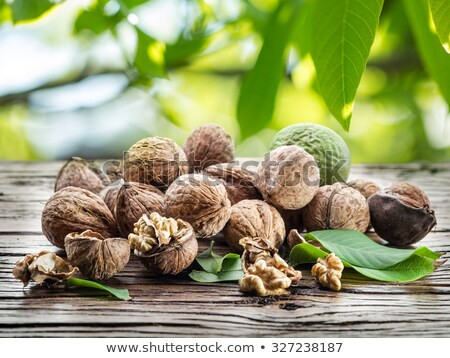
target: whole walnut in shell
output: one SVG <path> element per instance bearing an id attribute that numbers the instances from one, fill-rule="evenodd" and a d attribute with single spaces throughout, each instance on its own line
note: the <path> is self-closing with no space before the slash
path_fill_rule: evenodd
<path id="1" fill-rule="evenodd" d="M 164 194 L 159 190 L 153 186 L 139 183 L 127 182 L 120 189 L 117 196 L 117 203 L 115 216 L 118 227 L 123 236 L 126 237 L 133 232 L 135 223 L 141 218 L 143 214 L 148 213 L 156 212 L 160 214 L 164 212 Z"/>
<path id="2" fill-rule="evenodd" d="M 221 126 L 214 124 L 208 124 L 198 127 L 187 139 L 183 148 L 187 158 L 191 172 L 197 172 L 202 170 L 211 165 L 229 162 L 234 159 L 234 144 L 231 137 Z"/>
<path id="3" fill-rule="evenodd" d="M 420 188 L 412 184 L 399 182 L 391 184 L 390 186 L 370 197 L 368 201 L 370 210 L 371 223 L 376 233 L 383 239 L 396 246 L 404 246 L 413 244 L 424 238 L 436 224 L 436 218 L 428 197 Z"/>
<path id="4" fill-rule="evenodd" d="M 117 196 L 120 190 L 124 183 L 123 180 L 120 180 L 113 183 L 112 183 L 106 187 L 98 194 L 99 196 L 105 203 L 110 210 L 115 217 L 115 213 L 117 204 Z"/>
<path id="5" fill-rule="evenodd" d="M 197 236 L 207 238 L 215 235 L 221 231 L 230 217 L 231 211 L 231 204 L 228 198 L 225 186 L 217 180 L 201 174 L 190 174 L 179 177 L 168 189 L 165 196 L 165 211 L 167 216 L 186 221 L 192 225 Z"/>
<path id="6" fill-rule="evenodd" d="M 104 202 L 98 196 L 87 190 L 73 187 L 67 187 L 53 194 L 47 202 L 43 210 L 41 220 L 43 233 L 52 244 L 60 248 L 64 248 L 64 239 L 69 233 L 76 232 L 81 232 L 92 229 L 99 233 L 105 237 L 114 237 L 116 232 L 116 225 L 112 214 Z"/>
<path id="7" fill-rule="evenodd" d="M 279 147 L 265 155 L 264 159 L 257 168 L 258 180 L 257 185 L 266 201 L 280 208 L 294 210 L 299 209 L 307 205 L 313 198 L 319 187 L 320 176 L 317 164 L 313 157 L 303 149 L 295 145 Z"/>
<path id="8" fill-rule="evenodd" d="M 243 237 L 257 238 L 261 238 L 272 245 L 276 249 L 283 243 L 286 234 L 283 220 L 281 216 L 275 208 L 263 201 L 259 200 L 243 200 L 231 207 L 231 215 L 224 229 L 224 234 L 228 245 L 235 251 L 239 253 L 243 251 L 243 247 L 238 243 Z"/>
<path id="9" fill-rule="evenodd" d="M 157 213 L 153 213 L 149 215 L 144 214 L 135 225 L 134 233 L 130 234 L 128 238 L 132 249 L 134 249 L 134 253 L 151 273 L 167 275 L 176 275 L 191 265 L 197 255 L 198 249 L 198 244 L 192 226 L 183 220 L 163 217 Z"/>
<path id="10" fill-rule="evenodd" d="M 129 260 L 130 254 L 130 246 L 128 240 L 121 238 L 105 238 L 100 234 L 90 230 L 79 233 L 72 233 L 67 235 L 65 239 L 65 248 L 68 259 L 74 266 L 78 267 L 82 274 L 89 278 L 97 280 L 105 280 L 110 278 L 119 272 L 125 267 Z"/>
<path id="11" fill-rule="evenodd" d="M 172 139 L 161 137 L 149 137 L 139 141 L 130 147 L 125 157 L 124 168 L 124 177 L 125 181 L 138 182 L 153 185 L 160 189 L 164 190 L 180 175 L 188 173 L 188 167 L 186 157 L 183 151 Z"/>
<path id="12" fill-rule="evenodd" d="M 307 231 L 330 229 L 351 229 L 365 232 L 369 225 L 370 219 L 368 203 L 362 194 L 356 190 L 341 183 L 336 183 L 332 185 L 321 186 L 313 199 L 303 210 L 303 218 L 305 227 Z"/>
<path id="13" fill-rule="evenodd" d="M 105 187 L 104 183 L 106 182 L 107 178 L 101 171 L 99 167 L 92 162 L 78 157 L 73 157 L 62 167 L 57 176 L 54 190 L 58 191 L 63 188 L 71 186 L 85 189 L 97 194 Z"/>
<path id="14" fill-rule="evenodd" d="M 262 199 L 262 195 L 256 187 L 253 182 L 255 178 L 256 174 L 244 168 L 239 164 L 231 162 L 232 163 L 223 163 L 209 166 L 203 171 L 209 176 L 220 179 L 225 186 L 229 199 L 232 205 L 246 199 Z"/>
<path id="15" fill-rule="evenodd" d="M 371 196 L 380 191 L 381 190 L 381 186 L 373 181 L 360 179 L 356 179 L 348 182 L 347 185 L 352 188 L 357 190 L 358 191 L 367 199 Z"/>

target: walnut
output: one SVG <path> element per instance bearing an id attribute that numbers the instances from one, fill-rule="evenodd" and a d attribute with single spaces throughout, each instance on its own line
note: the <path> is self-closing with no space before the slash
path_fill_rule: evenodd
<path id="1" fill-rule="evenodd" d="M 166 216 L 184 220 L 191 224 L 197 236 L 207 238 L 215 235 L 221 231 L 230 217 L 231 211 L 231 204 L 227 196 L 226 190 L 223 184 L 205 175 L 199 174 L 189 174 L 179 177 L 168 189 L 165 196 L 165 208 Z"/>
<path id="2" fill-rule="evenodd" d="M 64 248 L 64 239 L 69 233 L 76 232 L 82 232 L 86 230 L 93 230 L 105 237 L 114 237 L 117 231 L 115 221 L 110 211 L 104 202 L 98 196 L 87 190 L 73 187 L 67 187 L 53 194 L 48 201 L 45 206 L 42 213 L 42 230 L 47 239 L 54 245 L 60 248 Z"/>
<path id="3" fill-rule="evenodd" d="M 270 205 L 260 200 L 243 200 L 231 207 L 231 215 L 224 229 L 224 235 L 228 245 L 235 251 L 239 253 L 243 251 L 243 247 L 238 243 L 243 237 L 261 238 L 270 243 L 274 248 L 278 248 L 283 243 L 285 236 L 285 232 L 284 223 L 280 215 L 276 209 Z"/>
<path id="4" fill-rule="evenodd" d="M 22 281 L 25 288 L 31 280 L 41 285 L 53 286 L 63 281 L 68 279 L 78 272 L 78 268 L 74 268 L 53 252 L 41 251 L 40 253 L 27 255 L 22 259 L 17 262 L 13 270 L 13 275 L 18 279 Z"/>
<path id="5" fill-rule="evenodd" d="M 94 280 L 105 280 L 110 278 L 119 272 L 125 267 L 129 260 L 130 254 L 130 246 L 127 240 L 122 238 L 105 238 L 100 234 L 90 230 L 79 233 L 74 233 L 68 234 L 65 239 L 65 249 L 67 253 L 68 260 L 74 265 L 78 267 L 83 275 Z"/>
<path id="6" fill-rule="evenodd" d="M 106 187 L 98 194 L 99 196 L 105 203 L 110 210 L 113 215 L 115 216 L 117 201 L 117 196 L 119 191 L 123 185 L 124 184 L 123 180 L 119 180 L 110 184 Z"/>
<path id="7" fill-rule="evenodd" d="M 342 262 L 339 257 L 335 256 L 334 253 L 330 253 L 324 258 L 318 258 L 316 264 L 312 268 L 311 273 L 314 278 L 318 282 L 323 286 L 327 287 L 334 291 L 341 291 L 341 281 L 342 273 L 344 266 Z"/>
<path id="8" fill-rule="evenodd" d="M 133 232 L 135 223 L 141 218 L 143 214 L 148 213 L 157 212 L 161 214 L 164 212 L 164 195 L 160 190 L 150 185 L 130 182 L 126 182 L 121 188 L 117 196 L 116 221 L 120 231 L 124 237 L 128 237 L 129 234 Z"/>
<path id="9" fill-rule="evenodd" d="M 191 172 L 197 172 L 202 170 L 211 165 L 229 162 L 234 159 L 234 144 L 232 139 L 221 126 L 214 124 L 207 124 L 199 127 L 188 137 L 183 148 L 187 158 Z"/>
<path id="10" fill-rule="evenodd" d="M 275 149 L 268 153 L 258 167 L 257 172 L 258 176 L 257 185 L 266 201 L 280 208 L 294 210 L 299 209 L 307 205 L 313 198 L 319 187 L 320 176 L 317 164 L 313 157 L 303 149 L 295 145 L 282 146 Z"/>
<path id="11" fill-rule="evenodd" d="M 367 199 L 371 196 L 380 191 L 381 189 L 380 185 L 370 180 L 357 179 L 348 182 L 347 185 L 352 188 L 357 190 L 358 191 Z"/>
<path id="12" fill-rule="evenodd" d="M 289 232 L 286 242 L 287 240 L 287 245 L 289 250 L 292 250 L 292 248 L 299 244 L 306 243 L 306 240 L 302 237 L 298 231 L 294 229 Z"/>
<path id="13" fill-rule="evenodd" d="M 198 244 L 192 226 L 183 220 L 163 217 L 157 213 L 153 213 L 149 216 L 144 214 L 135 225 L 134 233 L 130 234 L 128 238 L 131 247 L 144 265 L 151 273 L 167 275 L 176 275 L 191 265 L 197 255 L 198 249 Z"/>
<path id="14" fill-rule="evenodd" d="M 54 190 L 57 191 L 70 186 L 82 188 L 97 194 L 104 188 L 107 181 L 106 177 L 102 172 L 99 167 L 92 162 L 78 157 L 74 157 L 67 161 L 57 175 Z"/>
<path id="15" fill-rule="evenodd" d="M 271 266 L 267 266 L 266 260 L 259 260 L 248 269 L 249 273 L 240 279 L 239 284 L 240 291 L 245 292 L 256 292 L 256 294 L 260 296 L 277 295 L 284 295 L 288 294 L 287 288 L 289 288 L 291 284 L 291 280 L 282 272 L 276 268 Z"/>
<path id="16" fill-rule="evenodd" d="M 436 224 L 435 212 L 431 209 L 429 200 L 425 193 L 418 187 L 412 184 L 406 183 L 394 183 L 386 188 L 370 197 L 368 201 L 370 210 L 371 223 L 376 233 L 383 239 L 396 246 L 404 246 L 413 244 L 424 238 Z"/>
<path id="17" fill-rule="evenodd" d="M 138 182 L 155 186 L 164 191 L 178 176 L 188 173 L 188 166 L 186 161 L 186 157 L 183 151 L 172 139 L 160 137 L 149 137 L 139 141 L 130 147 L 125 157 L 124 168 L 124 177 L 125 181 Z"/>
<path id="18" fill-rule="evenodd" d="M 245 168 L 235 162 L 223 163 L 209 166 L 203 171 L 209 176 L 220 179 L 225 186 L 230 201 L 232 205 L 246 199 L 262 199 L 262 195 L 256 187 L 253 182 L 255 178 L 256 174 Z"/>
<path id="19" fill-rule="evenodd" d="M 320 188 L 312 201 L 303 209 L 303 218 L 305 227 L 307 231 L 321 230 L 326 229 L 351 229 L 365 232 L 369 226 L 370 218 L 368 204 L 363 195 L 356 190 L 341 183 L 336 183 L 332 185 L 327 185 Z"/>

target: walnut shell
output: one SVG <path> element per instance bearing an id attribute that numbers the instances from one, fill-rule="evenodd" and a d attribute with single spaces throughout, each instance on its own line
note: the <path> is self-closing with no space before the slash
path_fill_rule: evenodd
<path id="1" fill-rule="evenodd" d="M 202 170 L 211 165 L 222 163 L 231 162 L 234 158 L 234 144 L 232 138 L 221 126 L 214 124 L 207 124 L 199 127 L 187 138 L 183 148 L 187 158 L 191 172 L 197 172 Z"/>
<path id="2" fill-rule="evenodd" d="M 336 183 L 332 185 L 321 186 L 313 200 L 303 209 L 303 218 L 305 227 L 307 231 L 330 229 L 351 229 L 365 232 L 369 225 L 370 219 L 368 203 L 362 194 L 356 190 L 341 183 Z"/>
<path id="3" fill-rule="evenodd" d="M 367 199 L 371 196 L 380 191 L 381 190 L 381 186 L 373 181 L 360 179 L 356 179 L 348 182 L 347 185 L 352 188 L 357 190 L 358 191 Z"/>
<path id="4" fill-rule="evenodd" d="M 320 176 L 319 169 L 315 160 L 311 155 L 301 148 L 295 145 L 279 147 L 266 154 L 264 159 L 259 165 L 257 170 L 258 178 L 257 185 L 266 201 L 280 208 L 294 210 L 299 209 L 307 205 L 312 199 L 319 188 Z"/>
<path id="5" fill-rule="evenodd" d="M 124 183 L 122 179 L 111 184 L 106 187 L 98 194 L 99 196 L 105 203 L 110 210 L 113 215 L 114 216 L 115 216 L 117 201 L 117 196 L 119 191 L 123 185 Z"/>
<path id="6" fill-rule="evenodd" d="M 221 231 L 229 219 L 231 212 L 231 204 L 228 198 L 225 186 L 217 180 L 201 174 L 190 174 L 179 177 L 168 189 L 165 196 L 165 208 L 166 216 L 184 220 L 191 224 L 197 236 L 207 238 L 215 235 Z"/>
<path id="7" fill-rule="evenodd" d="M 255 238 L 262 238 L 276 249 L 283 243 L 286 234 L 283 220 L 280 214 L 275 208 L 261 200 L 244 200 L 232 206 L 230 218 L 225 227 L 224 234 L 228 245 L 235 251 L 239 253 L 243 252 L 243 247 L 238 243 L 241 239 L 246 237 Z"/>
<path id="8" fill-rule="evenodd" d="M 117 196 L 117 203 L 115 216 L 118 227 L 123 236 L 126 237 L 133 232 L 134 225 L 144 213 L 149 213 L 156 212 L 160 214 L 164 213 L 164 194 L 159 190 L 153 186 L 139 183 L 127 182 L 120 189 Z"/>
<path id="9" fill-rule="evenodd" d="M 183 151 L 172 139 L 161 137 L 149 137 L 139 141 L 130 147 L 125 157 L 124 168 L 124 177 L 125 181 L 138 182 L 153 185 L 162 190 L 164 190 L 180 175 L 188 173 L 188 167 L 186 157 Z"/>
<path id="10" fill-rule="evenodd" d="M 79 234 L 75 233 L 68 234 L 65 238 L 65 248 L 68 259 L 72 265 L 76 266 L 84 276 L 96 280 L 105 280 L 110 278 L 119 272 L 125 267 L 129 260 L 130 254 L 130 246 L 128 240 L 121 238 L 105 238 L 98 233 L 88 230 Z"/>
<path id="11" fill-rule="evenodd" d="M 418 187 L 412 184 L 406 183 L 393 183 L 388 187 L 370 197 L 368 201 L 370 210 L 371 223 L 376 233 L 383 239 L 396 246 L 404 246 L 413 244 L 424 238 L 432 229 L 436 224 L 436 218 L 434 212 L 430 207 L 430 201 L 424 192 Z"/>
<path id="12" fill-rule="evenodd" d="M 239 164 L 231 162 L 232 163 L 223 163 L 209 166 L 203 171 L 209 176 L 220 179 L 225 186 L 229 199 L 232 205 L 246 199 L 262 199 L 262 195 L 256 187 L 253 182 L 255 178 L 256 174 L 244 168 Z"/>
<path id="13" fill-rule="evenodd" d="M 60 248 L 64 248 L 64 239 L 69 233 L 76 232 L 81 232 L 92 229 L 99 233 L 105 237 L 114 237 L 116 232 L 116 225 L 113 217 L 110 211 L 104 202 L 96 195 L 85 189 L 72 187 L 68 187 L 60 190 L 52 195 L 44 207 L 41 220 L 43 233 L 52 244 Z"/>
<path id="14" fill-rule="evenodd" d="M 56 178 L 55 186 L 54 188 L 55 192 L 67 187 L 71 186 L 85 189 L 97 194 L 105 188 L 106 176 L 101 172 L 100 168 L 92 162 L 78 157 L 73 157 L 63 165 Z"/>
<path id="15" fill-rule="evenodd" d="M 149 272 L 154 274 L 171 275 L 176 275 L 191 265 L 198 253 L 198 244 L 195 235 L 194 230 L 190 224 L 180 219 L 176 220 L 159 216 L 158 214 L 152 213 L 149 218 L 146 214 L 135 225 L 134 234 L 129 234 L 129 240 L 136 256 L 140 259 Z"/>

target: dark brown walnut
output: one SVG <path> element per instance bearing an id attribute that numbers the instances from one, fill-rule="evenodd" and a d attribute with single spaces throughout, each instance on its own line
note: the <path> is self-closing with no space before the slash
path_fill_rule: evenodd
<path id="1" fill-rule="evenodd" d="M 114 217 L 117 203 L 117 196 L 119 191 L 123 185 L 124 184 L 123 180 L 120 180 L 113 183 L 112 183 L 103 189 L 99 194 L 99 196 L 105 203 L 110 210 L 113 215 Z"/>
<path id="2" fill-rule="evenodd" d="M 72 265 L 78 267 L 82 274 L 88 278 L 96 280 L 105 280 L 112 277 L 123 269 L 129 261 L 130 253 L 130 246 L 128 240 L 121 238 L 105 238 L 100 234 L 90 230 L 79 233 L 72 233 L 66 236 L 65 241 L 65 248 L 68 259 Z"/>
<path id="3" fill-rule="evenodd" d="M 283 219 L 285 225 L 286 233 L 288 233 L 292 230 L 296 230 L 300 231 L 300 232 L 304 230 L 302 211 L 302 209 L 294 210 L 289 210 L 278 208 L 277 209 Z"/>
<path id="4" fill-rule="evenodd" d="M 231 211 L 231 205 L 224 185 L 215 179 L 202 174 L 188 174 L 178 178 L 168 189 L 165 196 L 165 208 L 166 216 L 186 221 L 191 224 L 197 237 L 207 238 L 218 234 L 223 228 L 230 217 Z"/>
<path id="5" fill-rule="evenodd" d="M 232 163 L 224 163 L 208 166 L 203 172 L 212 177 L 217 178 L 222 181 L 227 191 L 228 197 L 232 205 L 246 199 L 262 199 L 262 195 L 253 183 L 256 174 L 244 168 L 237 163 L 230 162 Z"/>
<path id="6" fill-rule="evenodd" d="M 149 137 L 139 141 L 130 147 L 125 157 L 124 166 L 124 177 L 125 181 L 138 182 L 155 186 L 163 191 L 180 175 L 188 173 L 189 169 L 187 163 L 186 157 L 183 151 L 172 139 L 161 137 Z"/>
<path id="7" fill-rule="evenodd" d="M 383 239 L 396 246 L 404 246 L 413 244 L 424 238 L 432 229 L 436 224 L 436 217 L 429 200 L 425 193 L 418 187 L 412 184 L 406 183 L 393 183 L 382 191 L 370 197 L 368 201 L 369 203 L 371 222 L 376 233 Z"/>
<path id="8" fill-rule="evenodd" d="M 231 207 L 231 215 L 224 229 L 224 234 L 228 245 L 235 251 L 239 253 L 243 252 L 243 247 L 239 243 L 241 239 L 245 237 L 256 238 L 261 238 L 270 244 L 276 249 L 282 244 L 285 238 L 285 229 L 283 220 L 281 216 L 275 208 L 263 201 L 259 200 L 243 200 Z"/>
<path id="9" fill-rule="evenodd" d="M 78 272 L 78 268 L 74 268 L 53 252 L 45 251 L 41 251 L 40 253 L 27 255 L 22 259 L 17 262 L 13 270 L 13 274 L 17 279 L 22 281 L 25 288 L 30 281 L 36 282 L 37 284 L 49 286 L 55 285 L 68 279 Z"/>
<path id="10" fill-rule="evenodd" d="M 277 207 L 290 210 L 295 210 L 300 209 L 307 205 L 313 198 L 319 187 L 320 175 L 316 160 L 311 155 L 301 148 L 295 145 L 289 146 L 282 146 L 266 154 L 263 161 L 259 165 L 257 171 L 257 185 L 265 200 Z"/>
<path id="11" fill-rule="evenodd" d="M 214 124 L 207 124 L 201 126 L 195 130 L 191 134 L 187 139 L 183 147 L 184 151 L 186 154 L 191 172 L 197 172 L 202 170 L 211 165 L 230 162 L 234 159 L 234 144 L 231 137 L 221 126 Z"/>
<path id="12" fill-rule="evenodd" d="M 117 231 L 115 221 L 112 214 L 106 205 L 100 197 L 87 190 L 73 187 L 67 187 L 53 194 L 44 207 L 41 220 L 43 233 L 52 244 L 60 248 L 64 248 L 64 239 L 69 233 L 76 232 L 81 232 L 92 229 L 99 233 L 105 237 L 114 237 Z"/>
<path id="13" fill-rule="evenodd" d="M 154 274 L 175 275 L 179 273 L 191 265 L 198 253 L 198 244 L 192 226 L 183 220 L 163 217 L 156 213 L 152 213 L 149 215 L 144 214 L 135 225 L 134 233 L 130 234 L 128 238 L 132 249 L 136 255 L 150 272 Z"/>
<path id="14" fill-rule="evenodd" d="M 367 199 L 371 196 L 380 191 L 381 190 L 381 186 L 373 181 L 360 179 L 356 179 L 348 182 L 347 185 L 352 188 L 357 190 L 358 191 Z"/>
<path id="15" fill-rule="evenodd" d="M 141 218 L 143 214 L 155 212 L 162 214 L 164 211 L 164 194 L 159 190 L 153 186 L 149 185 L 131 182 L 126 182 L 119 191 L 117 198 L 117 203 L 115 216 L 118 227 L 123 236 L 126 237 L 133 232 L 135 223 Z"/>
<path id="16" fill-rule="evenodd" d="M 303 219 L 306 230 L 309 231 L 329 229 L 351 229 L 365 232 L 369 225 L 370 220 L 369 209 L 367 201 L 360 192 L 341 183 L 336 183 L 332 185 L 322 186 L 309 204 L 303 209 Z"/>
<path id="17" fill-rule="evenodd" d="M 62 167 L 57 176 L 55 184 L 54 190 L 57 191 L 70 186 L 82 188 L 97 194 L 104 189 L 107 178 L 101 171 L 99 167 L 92 162 L 78 157 L 73 157 Z"/>

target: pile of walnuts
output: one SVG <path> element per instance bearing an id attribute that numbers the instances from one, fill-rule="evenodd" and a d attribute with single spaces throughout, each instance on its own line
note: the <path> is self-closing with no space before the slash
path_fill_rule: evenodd
<path id="1" fill-rule="evenodd" d="M 270 152 L 255 166 L 235 161 L 233 140 L 219 125 L 208 124 L 199 128 L 190 135 L 182 149 L 170 138 L 152 137 L 142 139 L 130 147 L 122 161 L 105 170 L 86 160 L 74 158 L 63 167 L 57 177 L 54 193 L 45 205 L 42 215 L 42 231 L 51 243 L 66 251 L 69 264 L 89 278 L 106 280 L 125 268 L 132 250 L 150 272 L 157 274 L 177 274 L 190 266 L 196 257 L 198 248 L 197 239 L 217 237 L 220 233 L 233 251 L 255 250 L 256 245 L 264 244 L 263 260 L 254 260 L 243 268 L 246 275 L 241 283 L 242 291 L 285 293 L 291 282 L 297 283 L 302 274 L 289 267 L 277 253 L 292 229 L 297 232 L 330 229 L 352 229 L 364 232 L 372 226 L 379 236 L 395 246 L 409 245 L 421 239 L 437 224 L 427 196 L 417 187 L 406 183 L 395 183 L 383 189 L 376 183 L 364 180 L 320 186 L 320 170 L 314 157 L 300 147 L 293 145 L 279 147 Z M 315 268 L 319 282 L 334 282 L 339 275 L 326 276 L 325 261 Z"/>

